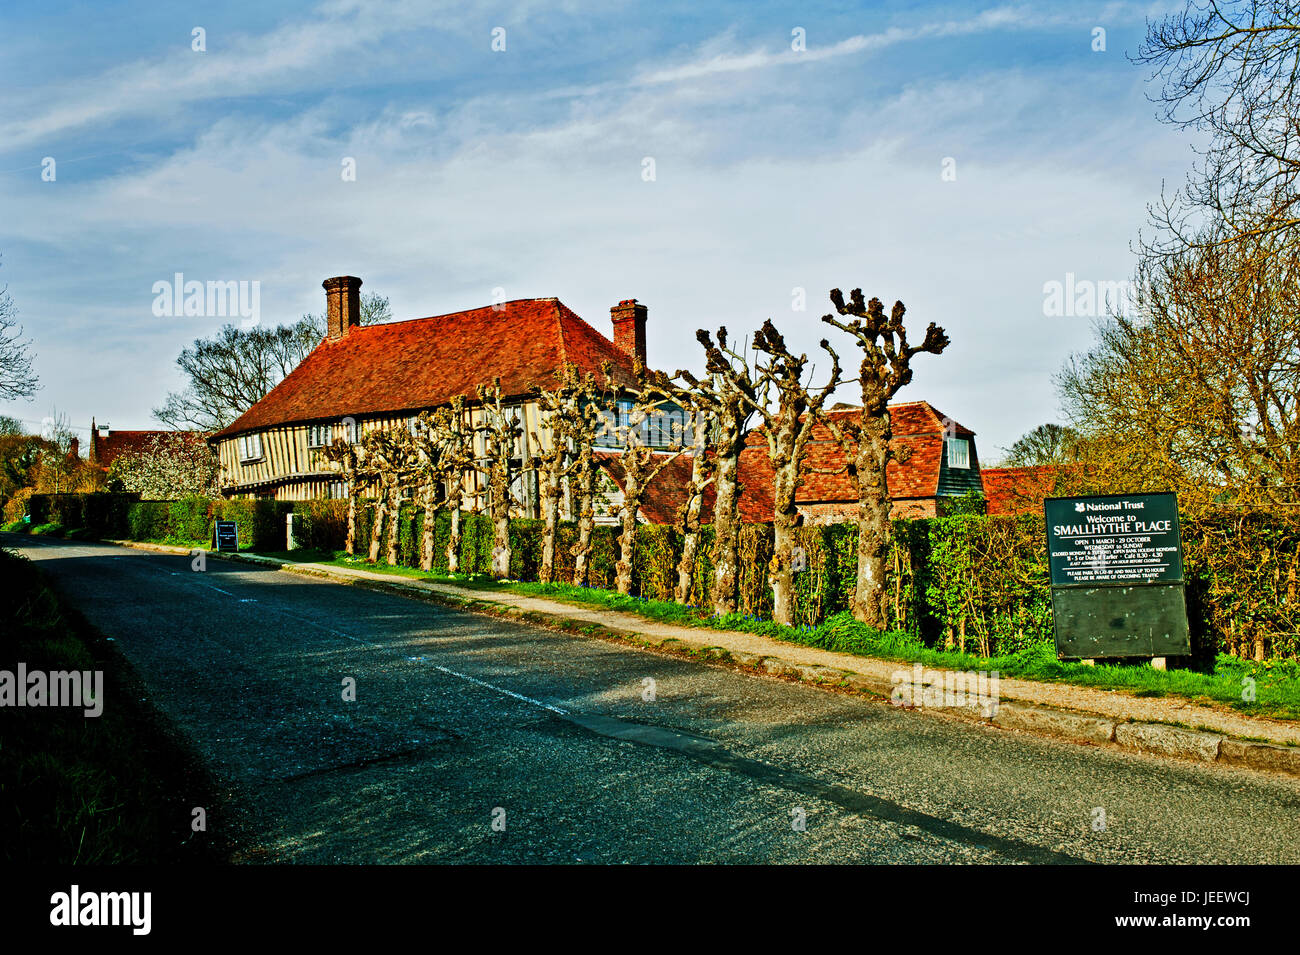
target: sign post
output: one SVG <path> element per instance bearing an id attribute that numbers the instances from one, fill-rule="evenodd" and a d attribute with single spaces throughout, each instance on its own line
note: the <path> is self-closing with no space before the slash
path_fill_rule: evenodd
<path id="1" fill-rule="evenodd" d="M 217 521 L 214 532 L 215 548 L 218 552 L 227 551 L 238 551 L 238 535 L 237 522 L 229 521 Z"/>
<path id="2" fill-rule="evenodd" d="M 1044 506 L 1056 648 L 1059 658 L 1148 657 L 1160 668 L 1167 656 L 1191 654 L 1186 606 L 1180 532 L 1175 494 L 1165 493 L 1046 499 Z"/>

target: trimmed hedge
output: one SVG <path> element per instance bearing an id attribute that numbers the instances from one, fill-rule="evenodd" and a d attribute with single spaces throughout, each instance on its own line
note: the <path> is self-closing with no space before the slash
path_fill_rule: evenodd
<path id="1" fill-rule="evenodd" d="M 895 521 L 888 567 L 887 628 L 918 636 L 929 645 L 947 645 L 988 656 L 1020 651 L 1052 641 L 1052 623 L 1044 530 L 1041 518 L 957 514 L 938 518 Z M 1300 659 L 1300 515 L 1228 511 L 1182 520 L 1184 560 L 1194 651 L 1207 656 L 1220 651 L 1252 659 Z M 342 549 L 346 530 L 347 501 L 210 500 L 197 497 L 168 502 L 141 502 L 134 494 L 32 494 L 27 504 L 32 526 L 56 524 L 100 537 L 190 543 L 209 541 L 216 519 L 237 521 L 243 548 L 283 550 L 286 514 L 300 514 L 299 545 L 325 551 Z M 806 526 L 797 531 L 807 567 L 795 577 L 795 624 L 816 624 L 851 607 L 856 577 L 857 530 L 855 524 Z M 672 600 L 682 537 L 672 526 L 644 525 L 638 527 L 632 577 L 633 594 L 647 599 Z M 740 531 L 739 612 L 758 617 L 770 617 L 772 598 L 766 575 L 773 551 L 771 525 L 743 525 Z M 512 578 L 536 581 L 541 559 L 542 521 L 518 519 L 511 522 Z M 493 545 L 492 524 L 486 515 L 462 514 L 461 573 L 488 573 Z M 618 528 L 599 524 L 593 534 L 589 585 L 606 589 L 614 588 Z M 419 567 L 423 511 L 406 503 L 399 513 L 399 563 Z M 712 530 L 703 527 L 689 605 L 709 607 Z M 571 580 L 576 524 L 564 523 L 557 532 L 557 580 Z M 450 516 L 439 512 L 435 523 L 433 573 L 445 574 Z M 375 507 L 364 501 L 358 508 L 357 552 L 366 553 Z"/>

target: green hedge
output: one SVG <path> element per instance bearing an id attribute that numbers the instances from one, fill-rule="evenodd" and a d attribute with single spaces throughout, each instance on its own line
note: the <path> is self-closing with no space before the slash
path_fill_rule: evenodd
<path id="1" fill-rule="evenodd" d="M 938 518 L 895 521 L 888 567 L 887 628 L 916 635 L 930 645 L 948 645 L 987 655 L 1015 652 L 1052 640 L 1052 623 L 1044 530 L 1039 516 L 990 516 L 960 513 Z M 1221 651 L 1257 660 L 1300 657 L 1300 515 L 1227 510 L 1182 520 L 1189 615 L 1196 652 L 1209 655 Z M 101 537 L 189 543 L 209 540 L 216 519 L 238 521 L 242 547 L 266 550 L 284 549 L 286 513 L 300 514 L 299 539 L 303 546 L 323 550 L 341 550 L 346 532 L 346 501 L 187 500 L 142 503 L 133 494 L 33 494 L 27 504 L 32 526 L 55 524 Z M 856 525 L 807 526 L 798 531 L 807 569 L 795 575 L 795 624 L 815 624 L 851 607 L 856 577 Z M 647 599 L 672 600 L 682 541 L 675 528 L 644 524 L 638 528 L 633 569 L 633 594 Z M 739 612 L 760 617 L 770 616 L 772 595 L 766 578 L 773 545 L 770 525 L 743 525 L 740 531 Z M 460 570 L 468 574 L 489 572 L 494 531 L 487 515 L 463 514 Z M 535 581 L 540 567 L 543 526 L 538 520 L 511 521 L 512 578 Z M 600 525 L 593 534 L 589 584 L 612 590 L 617 556 L 617 527 Z M 399 562 L 419 566 L 423 512 L 407 503 L 399 515 Z M 712 531 L 703 527 L 689 604 L 710 606 Z M 557 531 L 557 580 L 571 580 L 576 525 L 564 522 Z M 450 515 L 436 515 L 433 572 L 445 574 Z M 357 551 L 366 554 L 374 505 L 363 501 L 358 508 Z"/>

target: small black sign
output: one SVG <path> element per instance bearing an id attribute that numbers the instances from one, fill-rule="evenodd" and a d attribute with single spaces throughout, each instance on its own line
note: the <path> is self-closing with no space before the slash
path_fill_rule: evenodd
<path id="1" fill-rule="evenodd" d="M 1175 495 L 1166 493 L 1047 499 L 1044 505 L 1056 647 L 1061 658 L 1090 658 L 1140 656 L 1159 657 L 1190 654 L 1190 638 L 1185 601 L 1180 532 Z"/>
<path id="2" fill-rule="evenodd" d="M 217 521 L 215 529 L 215 545 L 217 551 L 238 551 L 238 537 L 237 522 L 229 521 Z"/>
<path id="3" fill-rule="evenodd" d="M 1130 583 L 1183 582 L 1183 574 L 1177 506 L 1175 494 L 1140 494 L 1046 500 L 1045 509 L 1051 582 L 1053 586 L 1084 585 L 1098 586 Z"/>

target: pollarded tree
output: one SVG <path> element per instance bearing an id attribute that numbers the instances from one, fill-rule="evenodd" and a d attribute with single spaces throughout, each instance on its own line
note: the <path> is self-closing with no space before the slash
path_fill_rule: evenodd
<path id="1" fill-rule="evenodd" d="M 338 436 L 320 452 L 332 469 L 338 471 L 343 482 L 348 501 L 345 553 L 355 555 L 356 533 L 356 521 L 359 495 L 363 486 L 377 477 L 370 468 L 366 459 L 364 443 L 351 440 L 352 435 Z"/>
<path id="2" fill-rule="evenodd" d="M 367 432 L 362 442 L 365 456 L 378 483 L 378 494 L 367 561 L 377 562 L 382 542 L 386 540 L 386 557 L 389 565 L 396 565 L 401 491 L 409 483 L 413 461 L 411 434 L 406 428 L 382 428 Z"/>
<path id="3" fill-rule="evenodd" d="M 412 467 L 417 501 L 423 512 L 420 568 L 427 572 L 431 571 L 433 562 L 434 527 L 437 511 L 444 498 L 444 484 L 448 477 L 447 459 L 448 455 L 447 439 L 438 428 L 433 414 L 425 410 L 419 414 L 412 424 Z"/>
<path id="4" fill-rule="evenodd" d="M 680 436 L 672 436 L 672 443 L 659 449 L 649 446 L 648 433 L 651 421 L 671 399 L 665 395 L 663 386 L 656 388 L 651 380 L 660 377 L 648 375 L 637 359 L 634 363 L 634 373 L 640 384 L 639 390 L 631 395 L 632 403 L 623 420 L 616 419 L 612 429 L 615 442 L 620 449 L 618 458 L 622 474 L 623 501 L 620 510 L 619 559 L 616 564 L 616 586 L 619 594 L 630 595 L 638 514 L 649 486 L 683 451 Z"/>
<path id="5" fill-rule="evenodd" d="M 509 532 L 510 511 L 513 500 L 511 489 L 519 469 L 515 462 L 517 446 L 523 431 L 518 410 L 505 405 L 499 376 L 488 385 L 478 385 L 477 392 L 482 408 L 482 419 L 477 428 L 486 442 L 484 459 L 488 478 L 488 504 L 494 528 L 494 543 L 491 570 L 493 576 L 501 580 L 509 576 L 511 553 Z"/>
<path id="6" fill-rule="evenodd" d="M 604 411 L 613 404 L 614 388 L 611 363 L 604 362 L 599 377 L 589 372 L 578 379 L 573 414 L 563 422 L 564 436 L 572 453 L 570 481 L 574 488 L 575 506 L 577 522 L 577 538 L 570 551 L 574 559 L 573 586 L 585 586 L 588 582 L 592 538 L 595 524 L 595 507 L 600 466 L 595 456 L 595 442 L 605 426 Z"/>
<path id="7" fill-rule="evenodd" d="M 891 503 L 885 474 L 893 452 L 890 444 L 892 433 L 888 407 L 889 400 L 912 379 L 911 358 L 918 353 L 940 354 L 950 342 L 943 329 L 931 321 L 921 344 L 913 346 L 908 341 L 904 324 L 905 306 L 898 300 L 888 316 L 878 298 L 864 302 L 861 289 L 854 289 L 847 305 L 839 288 L 829 293 L 839 315 L 850 317 L 843 322 L 828 313 L 821 320 L 853 336 L 863 353 L 858 379 L 862 398 L 862 410 L 857 420 L 847 417 L 825 417 L 825 423 L 850 461 L 847 469 L 859 493 L 857 575 L 853 612 L 856 618 L 876 628 L 884 625 L 885 568 L 889 544 Z"/>
<path id="8" fill-rule="evenodd" d="M 540 583 L 551 583 L 555 577 L 556 538 L 565 480 L 571 477 L 575 469 L 572 428 L 569 422 L 580 417 L 584 389 L 583 378 L 574 364 L 565 363 L 557 375 L 558 383 L 551 389 L 533 386 L 538 398 L 544 435 L 533 434 L 534 454 L 534 467 L 538 474 L 543 524 L 541 559 L 538 576 Z"/>
<path id="9" fill-rule="evenodd" d="M 738 537 L 739 527 L 739 460 L 749 434 L 757 384 L 745 358 L 729 347 L 726 328 L 718 329 L 716 345 L 707 331 L 697 330 L 697 339 L 704 348 L 706 357 L 706 378 L 698 379 L 688 371 L 679 371 L 676 376 L 687 383 L 713 423 L 714 482 L 715 486 L 713 559 L 714 573 L 711 596 L 715 614 L 734 613 L 737 607 L 739 575 Z"/>
<path id="10" fill-rule="evenodd" d="M 767 320 L 755 335 L 754 348 L 768 357 L 755 363 L 760 386 L 752 406 L 763 422 L 762 430 L 774 474 L 774 550 L 768 579 L 773 589 L 773 619 L 780 624 L 794 625 L 794 554 L 800 518 L 796 503 L 796 493 L 800 484 L 805 448 L 828 396 L 840 382 L 840 367 L 838 358 L 825 339 L 820 343 L 831 355 L 832 366 L 827 383 L 815 391 L 803 380 L 808 360 L 806 353 L 795 357 L 771 321 Z"/>
<path id="11" fill-rule="evenodd" d="M 688 391 L 676 391 L 678 399 L 684 413 L 682 444 L 689 444 L 692 461 L 692 470 L 677 517 L 678 530 L 682 535 L 682 551 L 677 567 L 677 581 L 674 596 L 677 603 L 688 604 L 690 599 L 698 550 L 704 495 L 705 490 L 714 481 L 714 465 L 708 453 L 708 420 L 700 397 Z"/>
<path id="12" fill-rule="evenodd" d="M 475 474 L 474 432 L 468 421 L 464 396 L 456 395 L 448 405 L 435 410 L 433 417 L 435 430 L 442 436 L 444 444 L 445 506 L 449 512 L 449 534 L 446 555 L 449 575 L 459 573 L 459 557 L 462 539 L 461 516 L 465 493 L 465 476 Z"/>

